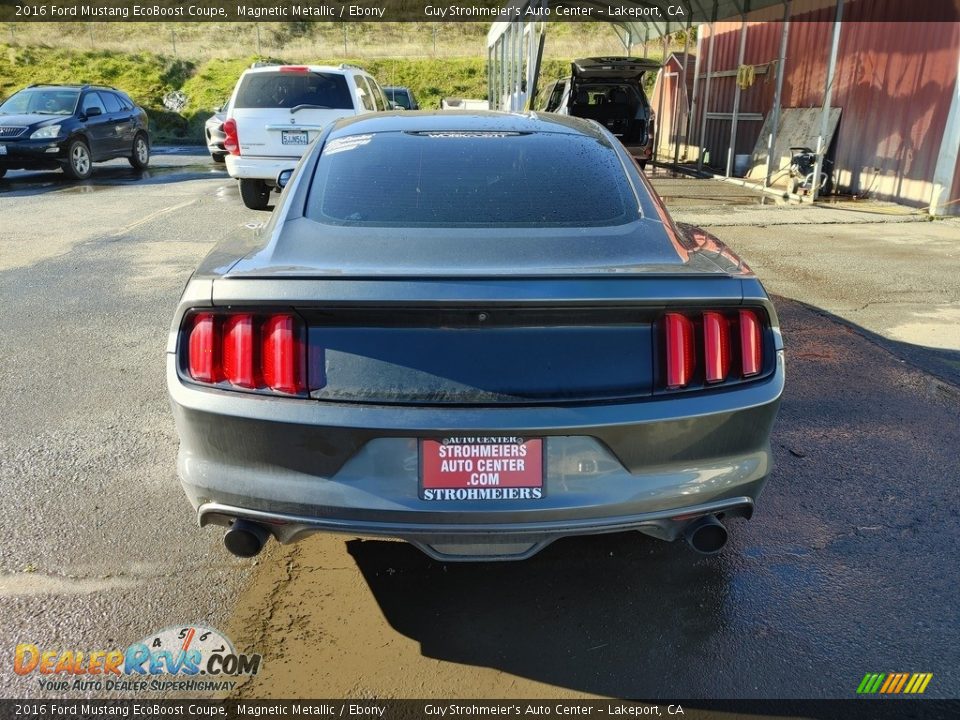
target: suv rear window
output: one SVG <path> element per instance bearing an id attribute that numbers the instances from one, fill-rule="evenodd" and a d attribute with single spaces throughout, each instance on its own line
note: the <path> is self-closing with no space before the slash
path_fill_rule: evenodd
<path id="1" fill-rule="evenodd" d="M 353 109 L 352 99 L 345 77 L 339 74 L 310 72 L 260 72 L 247 74 L 241 81 L 234 104 L 234 108 L 291 108 L 301 105 L 306 105 L 334 109 Z"/>
<path id="2" fill-rule="evenodd" d="M 356 226 L 458 226 L 480 227 L 621 225 L 639 218 L 638 200 L 614 148 L 604 141 L 572 134 L 493 132 L 388 132 L 337 138 L 323 148 L 307 204 L 306 216 L 323 223 Z"/>

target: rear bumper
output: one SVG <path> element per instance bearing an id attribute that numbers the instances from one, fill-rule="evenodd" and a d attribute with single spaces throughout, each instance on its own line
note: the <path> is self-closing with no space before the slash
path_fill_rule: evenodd
<path id="1" fill-rule="evenodd" d="M 442 561 L 501 560 L 520 560 L 529 558 L 557 539 L 579 535 L 588 535 L 630 531 L 638 531 L 666 541 L 675 541 L 693 518 L 705 515 L 752 518 L 755 500 L 747 495 L 687 507 L 681 515 L 675 510 L 663 510 L 632 515 L 593 519 L 503 524 L 487 524 L 480 528 L 475 524 L 438 524 L 424 525 L 390 522 L 351 521 L 258 511 L 215 503 L 207 503 L 197 508 L 199 524 L 229 526 L 237 517 L 266 526 L 280 543 L 291 543 L 313 532 L 342 533 L 361 536 L 398 538 L 410 542 L 432 557 Z"/>
<path id="2" fill-rule="evenodd" d="M 733 391 L 593 406 L 448 408 L 364 406 L 248 395 L 204 389 L 181 382 L 172 353 L 168 357 L 168 381 L 174 415 L 181 441 L 177 467 L 184 489 L 197 511 L 200 524 L 226 524 L 240 516 L 263 523 L 284 543 L 316 530 L 401 538 L 442 559 L 526 558 L 559 537 L 634 529 L 670 541 L 693 515 L 723 512 L 748 518 L 772 467 L 769 437 L 783 389 L 783 358 L 779 352 L 773 376 Z M 419 439 L 467 432 L 500 434 L 505 432 L 546 439 L 545 497 L 535 500 L 425 502 L 418 492 Z"/>
<path id="3" fill-rule="evenodd" d="M 227 155 L 225 159 L 228 173 L 234 179 L 258 179 L 267 181 L 272 185 L 281 171 L 296 168 L 300 159 L 295 157 L 283 158 Z"/>

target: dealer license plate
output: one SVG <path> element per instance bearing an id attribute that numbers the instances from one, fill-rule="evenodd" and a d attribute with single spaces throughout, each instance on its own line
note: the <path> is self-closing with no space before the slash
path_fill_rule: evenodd
<path id="1" fill-rule="evenodd" d="M 308 133 L 304 131 L 281 131 L 281 141 L 283 145 L 309 145 Z"/>
<path id="2" fill-rule="evenodd" d="M 545 495 L 544 480 L 544 444 L 541 438 L 530 438 L 489 436 L 473 437 L 444 437 L 438 440 L 426 439 L 420 441 L 420 498 L 429 501 L 492 501 L 541 499 Z"/>
<path id="3" fill-rule="evenodd" d="M 7 148 L 4 144 L 0 144 L 0 155 L 7 155 Z"/>

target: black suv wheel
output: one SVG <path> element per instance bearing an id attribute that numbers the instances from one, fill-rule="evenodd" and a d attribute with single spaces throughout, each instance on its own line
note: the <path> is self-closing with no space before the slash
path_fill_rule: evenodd
<path id="1" fill-rule="evenodd" d="M 138 170 L 142 170 L 148 168 L 150 157 L 150 149 L 146 136 L 141 133 L 136 136 L 132 150 L 132 154 L 128 159 L 132 167 Z"/>
<path id="2" fill-rule="evenodd" d="M 90 177 L 92 170 L 92 160 L 88 146 L 83 140 L 73 140 L 68 147 L 67 160 L 64 166 L 64 171 L 67 176 L 76 180 L 84 180 Z"/>

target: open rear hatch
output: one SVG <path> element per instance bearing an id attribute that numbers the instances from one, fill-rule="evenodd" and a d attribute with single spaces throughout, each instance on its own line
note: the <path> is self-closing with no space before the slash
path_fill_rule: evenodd
<path id="1" fill-rule="evenodd" d="M 620 57 L 597 57 L 574 60 L 572 64 L 572 75 L 576 78 L 584 80 L 638 80 L 646 72 L 660 70 L 660 62 L 644 58 Z"/>

